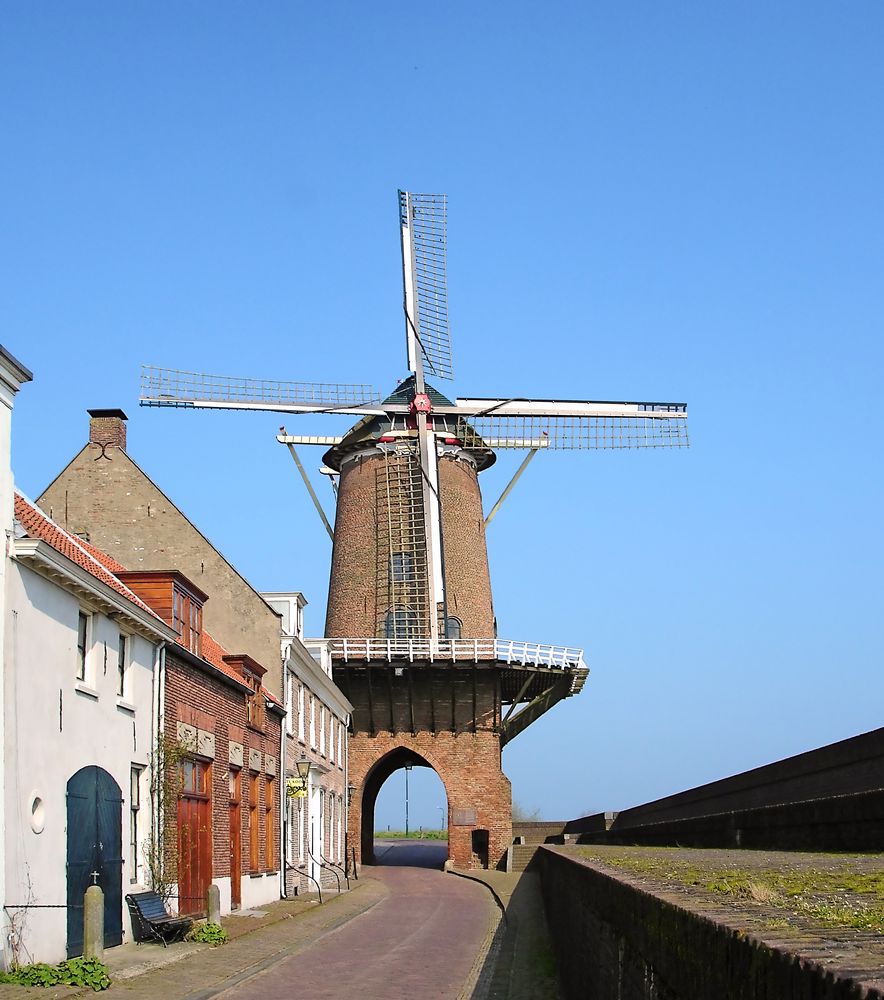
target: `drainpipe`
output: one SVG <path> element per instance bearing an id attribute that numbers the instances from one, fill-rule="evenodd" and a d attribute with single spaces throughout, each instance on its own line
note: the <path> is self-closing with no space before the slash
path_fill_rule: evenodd
<path id="1" fill-rule="evenodd" d="M 154 670 L 153 708 L 155 721 L 154 744 L 152 751 L 152 768 L 156 766 L 156 752 L 159 741 L 164 734 L 165 686 L 166 640 L 162 640 L 156 647 Z M 161 806 L 160 801 L 152 802 L 152 822 L 154 843 L 159 845 L 162 832 L 162 825 Z"/>
<path id="2" fill-rule="evenodd" d="M 285 757 L 287 728 L 291 710 L 288 697 L 289 687 L 288 655 L 283 661 L 283 702 L 285 709 L 285 715 L 280 721 L 280 739 L 277 787 L 280 803 L 280 898 L 287 899 L 288 842 L 288 798 L 286 790 L 286 761 Z"/>

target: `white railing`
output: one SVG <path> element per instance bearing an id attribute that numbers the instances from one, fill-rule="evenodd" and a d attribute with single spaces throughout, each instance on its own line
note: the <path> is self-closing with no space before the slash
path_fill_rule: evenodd
<path id="1" fill-rule="evenodd" d="M 584 668 L 583 650 L 578 648 L 500 639 L 458 639 L 454 640 L 351 638 L 333 638 L 324 640 L 333 659 L 347 661 L 357 660 L 416 661 L 496 661 L 514 665 L 573 669 Z"/>

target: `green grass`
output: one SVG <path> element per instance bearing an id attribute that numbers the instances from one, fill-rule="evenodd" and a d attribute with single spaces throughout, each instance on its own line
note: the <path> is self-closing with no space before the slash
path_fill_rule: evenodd
<path id="1" fill-rule="evenodd" d="M 448 841 L 448 833 L 444 830 L 408 830 L 407 839 L 424 839 L 444 841 Z M 406 834 L 404 831 L 376 830 L 373 836 L 377 839 L 406 839 Z"/>
<path id="2" fill-rule="evenodd" d="M 655 854 L 610 854 L 585 848 L 579 853 L 588 859 L 631 872 L 701 889 L 716 895 L 763 904 L 777 914 L 766 923 L 770 926 L 786 926 L 790 916 L 806 917 L 830 927 L 851 927 L 884 933 L 884 871 L 856 871 L 845 867 L 846 858 L 826 869 L 810 866 L 749 869 L 736 866 L 698 866 L 695 861 L 677 857 L 663 849 Z"/>

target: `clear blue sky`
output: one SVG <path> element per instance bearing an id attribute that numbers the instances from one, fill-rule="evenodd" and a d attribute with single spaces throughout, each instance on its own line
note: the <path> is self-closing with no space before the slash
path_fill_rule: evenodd
<path id="1" fill-rule="evenodd" d="M 496 606 L 502 636 L 585 646 L 592 672 L 583 694 L 552 711 L 504 751 L 516 800 L 553 818 L 624 807 L 882 725 L 882 316 L 884 312 L 884 4 L 873 2 L 546 3 L 46 2 L 7 2 L 0 16 L 2 226 L 0 340 L 36 373 L 15 407 L 14 464 L 19 487 L 36 496 L 86 440 L 86 407 L 121 406 L 130 414 L 130 452 L 259 589 L 305 591 L 310 631 L 321 632 L 330 547 L 284 449 L 274 441 L 279 416 L 138 410 L 140 362 L 262 377 L 369 382 L 387 390 L 405 373 L 395 189 L 449 192 L 449 293 L 457 373 L 456 393 L 688 401 L 691 451 L 541 454 L 488 532 Z M 440 796 L 414 773 L 413 823 L 435 824 Z M 513 452 L 482 478 L 489 507 L 521 456 Z M 399 790 L 382 797 L 379 823 L 402 823 Z"/>

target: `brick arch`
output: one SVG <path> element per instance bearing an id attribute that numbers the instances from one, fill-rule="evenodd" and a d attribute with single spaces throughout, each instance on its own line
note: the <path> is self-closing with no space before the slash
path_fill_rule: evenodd
<path id="1" fill-rule="evenodd" d="M 370 767 L 364 778 L 359 792 L 360 800 L 361 827 L 360 836 L 361 856 L 363 863 L 373 863 L 374 820 L 376 800 L 381 788 L 390 776 L 396 771 L 407 765 L 427 767 L 432 768 L 443 785 L 448 800 L 449 792 L 442 770 L 432 759 L 432 755 L 419 753 L 412 749 L 403 741 L 397 746 L 389 750 Z"/>

